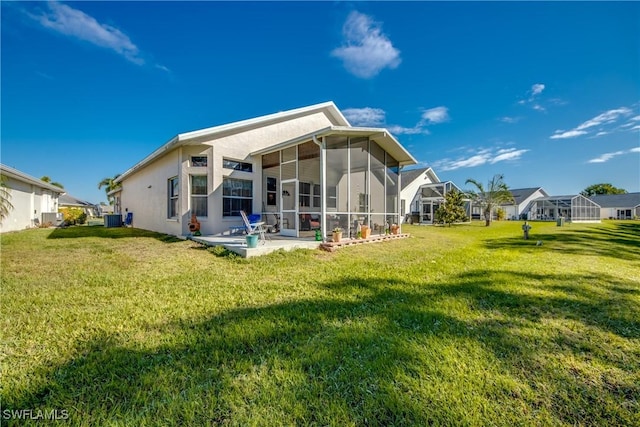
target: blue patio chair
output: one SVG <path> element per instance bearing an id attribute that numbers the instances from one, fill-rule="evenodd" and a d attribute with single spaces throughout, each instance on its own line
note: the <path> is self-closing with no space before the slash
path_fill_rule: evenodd
<path id="1" fill-rule="evenodd" d="M 125 221 L 124 225 L 128 227 L 131 227 L 132 225 L 132 221 L 133 213 L 131 212 L 129 212 L 126 214 Z"/>
<path id="2" fill-rule="evenodd" d="M 251 222 L 250 218 L 242 209 L 240 212 L 244 222 L 247 234 L 249 235 L 254 234 L 258 234 L 261 242 L 264 244 L 266 241 L 266 229 L 263 221 Z M 255 218 L 256 215 L 250 215 Z M 257 215 L 258 219 L 260 218 L 260 215 Z"/>

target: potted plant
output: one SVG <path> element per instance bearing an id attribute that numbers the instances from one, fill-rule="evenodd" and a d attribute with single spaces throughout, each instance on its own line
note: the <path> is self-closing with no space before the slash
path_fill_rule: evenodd
<path id="1" fill-rule="evenodd" d="M 391 233 L 395 235 L 399 234 L 400 226 L 396 224 L 392 224 L 391 227 Z"/>
<path id="2" fill-rule="evenodd" d="M 368 239 L 370 236 L 371 232 L 371 228 L 365 225 L 364 225 L 362 226 L 361 227 L 361 235 L 362 239 Z"/>
<path id="3" fill-rule="evenodd" d="M 332 234 L 332 238 L 333 242 L 340 242 L 342 238 L 342 229 L 340 228 L 334 228 Z"/>

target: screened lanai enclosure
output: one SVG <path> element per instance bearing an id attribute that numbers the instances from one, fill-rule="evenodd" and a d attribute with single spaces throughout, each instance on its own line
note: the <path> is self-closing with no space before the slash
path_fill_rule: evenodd
<path id="1" fill-rule="evenodd" d="M 415 160 L 391 135 L 378 129 L 372 130 L 349 128 L 319 136 L 307 137 L 305 142 L 290 143 L 278 150 L 262 154 L 263 190 L 263 215 L 277 218 L 281 235 L 296 237 L 313 235 L 317 229 L 326 238 L 330 236 L 334 228 L 341 228 L 344 236 L 355 238 L 361 225 L 368 225 L 374 234 L 384 234 L 391 224 L 400 224 L 399 202 L 400 198 L 400 169 L 403 164 L 414 164 Z"/>
<path id="2" fill-rule="evenodd" d="M 461 191 L 453 182 L 449 181 L 445 182 L 433 183 L 422 185 L 419 190 L 419 197 L 416 201 L 416 211 L 420 212 L 420 224 L 434 224 L 435 220 L 435 215 L 437 211 L 444 202 L 447 194 L 454 190 Z M 464 198 L 464 208 L 468 219 L 471 219 L 471 202 L 469 198 Z"/>
<path id="3" fill-rule="evenodd" d="M 532 201 L 530 212 L 530 219 L 534 220 L 553 221 L 563 217 L 566 221 L 579 222 L 600 222 L 600 206 L 591 200 L 581 195 L 574 195 L 572 196 L 556 196 L 539 198 Z"/>

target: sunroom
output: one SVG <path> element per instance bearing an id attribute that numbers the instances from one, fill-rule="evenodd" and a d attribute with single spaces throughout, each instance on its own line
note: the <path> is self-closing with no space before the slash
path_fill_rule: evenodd
<path id="1" fill-rule="evenodd" d="M 554 196 L 535 199 L 532 203 L 530 211 L 530 219 L 535 220 L 552 221 L 556 221 L 563 217 L 566 221 L 577 222 L 600 222 L 600 206 L 591 200 L 581 195 L 571 195 L 567 196 Z"/>
<path id="2" fill-rule="evenodd" d="M 333 126 L 324 130 L 300 137 L 251 154 L 261 158 L 262 170 L 262 214 L 267 223 L 275 223 L 281 235 L 295 237 L 311 236 L 317 233 L 326 238 L 330 236 L 333 229 L 340 228 L 345 236 L 355 238 L 360 227 L 365 224 L 370 227 L 373 235 L 382 234 L 393 224 L 400 224 L 400 171 L 403 166 L 415 164 L 416 160 L 385 129 Z"/>
<path id="3" fill-rule="evenodd" d="M 419 190 L 419 197 L 416 201 L 416 209 L 420 214 L 420 224 L 434 224 L 436 211 L 443 205 L 447 194 L 454 190 L 462 192 L 451 180 L 446 182 L 431 183 L 422 185 Z M 465 211 L 468 219 L 471 219 L 471 208 L 472 206 L 470 198 L 463 198 Z"/>

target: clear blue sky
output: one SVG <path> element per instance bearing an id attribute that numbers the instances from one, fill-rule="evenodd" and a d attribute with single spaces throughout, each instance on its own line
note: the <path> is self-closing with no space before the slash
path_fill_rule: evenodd
<path id="1" fill-rule="evenodd" d="M 123 172 L 177 134 L 331 100 L 356 125 L 388 127 L 423 166 L 431 165 L 442 180 L 452 180 L 463 188 L 467 177 L 484 181 L 501 172 L 510 188 L 541 186 L 553 195 L 574 194 L 594 183 L 608 182 L 632 192 L 640 191 L 640 2 L 528 2 L 276 2 L 260 3 L 238 2 L 1 2 L 2 139 L 1 162 L 37 177 L 47 175 L 64 185 L 69 194 L 95 203 L 107 199 L 97 185 L 101 179 Z"/>

